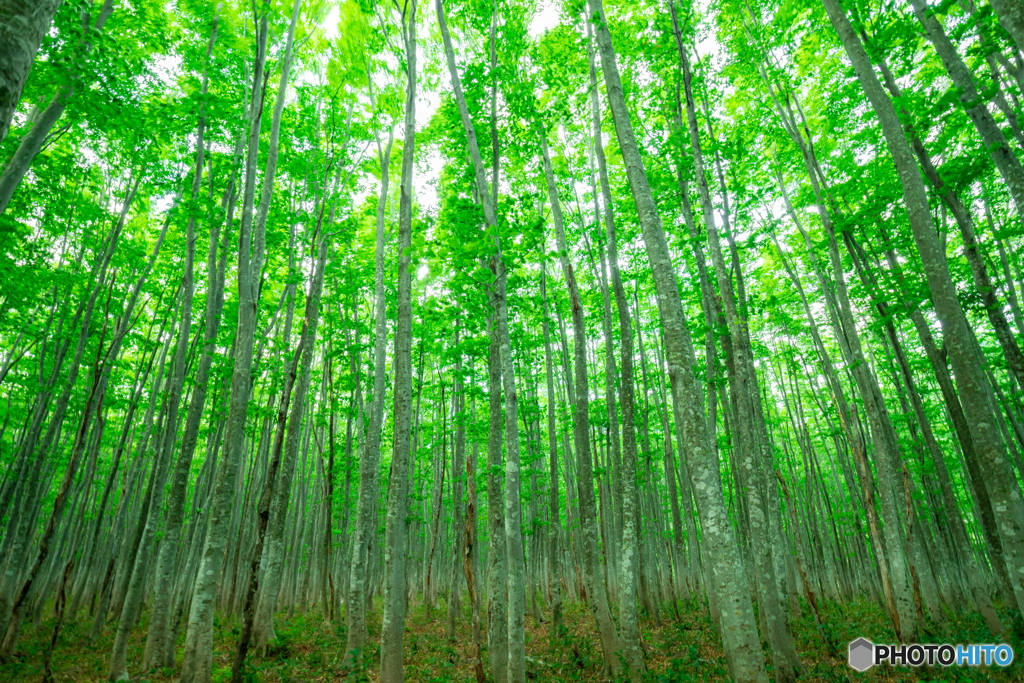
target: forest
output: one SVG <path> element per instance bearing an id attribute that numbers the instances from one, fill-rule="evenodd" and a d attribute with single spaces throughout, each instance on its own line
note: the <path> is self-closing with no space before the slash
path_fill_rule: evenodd
<path id="1" fill-rule="evenodd" d="M 1024 258 L 1024 4 L 1016 0 L 123 0 L 0 0 L 0 681 L 134 681 L 195 683 L 628 681 L 639 682 L 1024 681 L 1021 665 L 853 667 L 847 647 L 859 637 L 878 644 L 1008 644 L 1024 654 Z"/>

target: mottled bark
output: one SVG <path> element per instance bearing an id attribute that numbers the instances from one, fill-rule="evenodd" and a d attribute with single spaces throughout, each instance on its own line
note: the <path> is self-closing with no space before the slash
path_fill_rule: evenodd
<path id="1" fill-rule="evenodd" d="M 557 438 L 556 423 L 556 396 L 554 387 L 551 342 L 549 326 L 550 316 L 546 286 L 547 282 L 546 263 L 542 261 L 541 266 L 540 295 L 543 301 L 544 311 L 542 325 L 545 350 L 545 372 L 547 399 L 547 423 L 550 481 L 549 499 L 550 511 L 549 546 L 547 559 L 548 565 L 547 569 L 552 613 L 552 634 L 558 636 L 565 628 L 562 612 L 560 529 Z"/>
<path id="2" fill-rule="evenodd" d="M 760 401 L 751 351 L 747 342 L 748 330 L 722 249 L 705 171 L 694 97 L 691 86 L 692 76 L 688 55 L 683 44 L 675 7 L 674 2 L 670 5 L 677 48 L 682 66 L 687 116 L 695 174 L 711 256 L 729 334 L 728 341 L 732 347 L 733 366 L 730 388 L 735 407 L 737 473 L 742 493 L 746 496 L 747 522 L 758 592 L 759 613 L 766 623 L 772 651 L 776 682 L 787 683 L 796 679 L 802 670 L 777 584 L 773 553 L 770 512 L 767 499 L 767 489 L 775 486 L 774 478 L 767 478 L 760 449 L 767 445 L 758 428 L 756 403 Z"/>
<path id="3" fill-rule="evenodd" d="M 1024 51 L 1024 6 L 1014 0 L 990 0 L 990 4 L 995 11 L 1000 24 L 1011 36 L 1018 50 Z"/>
<path id="4" fill-rule="evenodd" d="M 970 69 L 960 56 L 937 17 L 924 0 L 910 0 L 914 11 L 954 85 L 962 107 L 974 126 L 984 146 L 999 172 L 1016 207 L 1018 216 L 1024 221 L 1024 168 L 989 110 L 985 97 L 979 92 Z M 1008 18 L 1012 27 L 1021 31 L 1024 37 L 1024 10 L 1019 2 L 1007 2 L 1003 7 L 1003 13 L 999 13 L 1000 0 L 992 6 L 996 10 L 1002 24 Z"/>
<path id="5" fill-rule="evenodd" d="M 588 0 L 591 18 L 595 25 L 604 78 L 613 119 L 655 284 L 673 393 L 675 419 L 684 426 L 690 476 L 697 499 L 702 529 L 707 543 L 717 598 L 724 648 L 731 675 L 737 681 L 763 682 L 767 680 L 748 587 L 723 498 L 719 468 L 712 458 L 700 393 L 692 369 L 692 345 L 664 232 L 626 106 L 614 50 L 601 0 Z"/>
<path id="6" fill-rule="evenodd" d="M 502 469 L 501 392 L 501 372 L 499 342 L 496 321 L 492 316 L 488 321 L 489 335 L 488 368 L 489 410 L 487 478 L 489 547 L 488 552 L 487 595 L 488 627 L 488 652 L 490 672 L 496 683 L 506 683 L 508 671 L 507 664 L 508 653 L 507 626 L 506 561 L 502 483 L 497 475 Z"/>
<path id="7" fill-rule="evenodd" d="M 243 623 L 232 667 L 232 683 L 241 683 L 243 667 L 253 633 L 257 592 L 260 588 L 261 564 L 264 559 L 263 549 L 271 516 L 276 512 L 279 519 L 283 519 L 287 508 L 292 481 L 286 474 L 294 469 L 292 465 L 298 449 L 299 436 L 310 380 L 326 261 L 330 248 L 329 240 L 320 234 L 323 227 L 319 219 L 312 239 L 317 248 L 317 259 L 306 299 L 301 336 L 285 379 L 278 411 L 278 425 L 270 461 L 257 507 L 257 533 L 251 555 L 249 581 L 242 613 Z M 288 413 L 288 439 L 282 450 L 285 414 Z M 290 36 L 293 32 L 300 1 L 296 0 L 293 11 Z M 264 594 L 271 603 L 276 593 L 275 584 Z M 330 228 L 333 220 L 335 208 L 333 204 L 326 228 Z M 264 579 L 272 575 L 269 566 L 262 571 Z M 296 394 L 289 411 L 293 385 Z"/>
<path id="8" fill-rule="evenodd" d="M 502 381 L 505 397 L 505 435 L 506 441 L 504 534 L 505 538 L 508 608 L 508 680 L 512 683 L 523 683 L 525 678 L 525 580 L 523 543 L 521 530 L 520 481 L 520 456 L 518 422 L 518 404 L 509 333 L 507 301 L 507 279 L 498 236 L 496 214 L 497 183 L 493 188 L 493 197 L 488 191 L 485 168 L 480 154 L 473 123 L 470 117 L 455 61 L 454 53 L 441 0 L 437 0 L 436 7 L 454 94 L 467 137 L 467 142 L 475 173 L 475 183 L 481 202 L 488 231 L 494 235 L 495 251 L 489 262 L 494 282 L 491 295 L 498 335 Z"/>
<path id="9" fill-rule="evenodd" d="M 622 535 L 619 588 L 620 639 L 632 680 L 642 679 L 645 669 L 639 638 L 636 594 L 638 568 L 641 562 L 640 545 L 641 519 L 637 489 L 637 450 L 633 360 L 632 327 L 628 302 L 620 273 L 617 240 L 611 194 L 603 146 L 599 100 L 593 65 L 591 71 L 592 93 L 592 109 L 594 124 L 594 143 L 604 208 L 609 271 L 617 309 L 619 326 L 621 379 L 619 389 L 619 401 L 622 407 L 623 444 L 621 481 Z M 649 605 L 648 609 L 658 618 Z"/>
<path id="10" fill-rule="evenodd" d="M 464 528 L 463 485 L 463 474 L 465 458 L 465 416 L 463 412 L 464 398 L 462 376 L 462 352 L 459 346 L 460 336 L 457 328 L 454 341 L 456 360 L 454 369 L 453 414 L 456 430 L 453 458 L 452 477 L 452 526 L 454 538 L 451 569 L 449 573 L 449 586 L 446 634 L 449 640 L 455 640 L 457 620 L 461 612 L 459 596 L 461 567 L 463 563 L 465 535 L 458 531 Z"/>
<path id="11" fill-rule="evenodd" d="M 998 432 L 986 389 L 987 378 L 973 347 L 972 334 L 956 295 L 956 291 L 945 260 L 942 245 L 934 229 L 924 184 L 894 106 L 884 92 L 861 42 L 837 0 L 823 0 L 826 11 L 853 65 L 858 78 L 878 118 L 903 189 L 905 207 L 937 314 L 942 324 L 945 341 L 965 413 L 969 421 L 978 457 L 988 485 L 1002 542 L 1006 567 L 1019 607 L 1024 607 L 1024 584 L 1021 579 L 1024 568 L 1024 502 Z"/>
<path id="12" fill-rule="evenodd" d="M 208 276 L 202 352 L 197 367 L 181 446 L 173 474 L 164 531 L 161 541 L 157 563 L 146 645 L 142 668 L 146 670 L 155 667 L 175 668 L 175 651 L 170 635 L 170 609 L 179 542 L 182 530 L 188 481 L 209 384 L 209 378 L 224 299 L 224 271 L 226 264 L 226 249 L 222 249 L 219 261 L 217 254 L 221 223 L 216 219 L 211 223 L 207 261 Z M 185 314 L 190 311 L 195 245 L 195 226 L 197 218 L 194 208 L 189 217 L 186 229 L 186 261 L 183 285 L 189 305 L 183 308 L 183 330 L 187 329 Z M 192 200 L 198 199 L 204 156 L 205 111 L 201 103 L 196 148 L 196 159 L 192 190 Z M 217 18 L 215 16 L 205 58 L 209 62 L 217 35 Z M 233 155 L 236 161 L 240 158 L 242 139 L 240 135 Z M 205 66 L 201 94 L 207 94 L 208 82 Z M 227 224 L 226 234 L 230 232 L 230 223 Z"/>
<path id="13" fill-rule="evenodd" d="M 387 332 L 387 310 L 385 302 L 385 281 L 386 203 L 388 197 L 390 156 L 393 144 L 393 131 L 389 131 L 387 144 L 377 150 L 381 171 L 381 185 L 377 209 L 374 295 L 375 333 L 373 386 L 369 430 L 361 441 L 356 520 L 353 536 L 352 557 L 349 569 L 348 592 L 346 599 L 346 624 L 348 629 L 345 650 L 346 661 L 351 664 L 360 662 L 369 637 L 366 621 L 367 564 L 373 540 L 376 536 L 375 521 L 370 515 L 374 512 L 380 456 L 381 431 L 385 395 Z"/>

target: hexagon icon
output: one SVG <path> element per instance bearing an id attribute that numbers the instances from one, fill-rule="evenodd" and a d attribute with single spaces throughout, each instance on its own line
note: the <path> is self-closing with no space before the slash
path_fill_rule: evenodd
<path id="1" fill-rule="evenodd" d="M 856 670 L 861 672 L 865 671 L 873 666 L 873 643 L 864 638 L 859 638 L 849 644 L 848 664 Z"/>

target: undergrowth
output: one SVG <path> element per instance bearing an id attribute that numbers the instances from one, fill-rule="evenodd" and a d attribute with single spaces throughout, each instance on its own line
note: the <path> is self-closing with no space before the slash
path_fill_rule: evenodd
<path id="1" fill-rule="evenodd" d="M 830 651 L 806 606 L 793 622 L 797 648 L 806 671 L 801 680 L 817 683 L 873 683 L 903 681 L 1005 682 L 1024 681 L 1024 665 L 1016 663 L 1007 670 L 977 668 L 921 669 L 879 667 L 860 674 L 846 665 L 846 644 L 861 636 L 884 644 L 895 639 L 885 614 L 873 602 L 858 602 L 824 605 L 821 617 L 840 652 Z M 358 669 L 343 668 L 346 633 L 343 616 L 329 624 L 316 609 L 286 620 L 284 612 L 276 616 L 276 639 L 267 647 L 250 654 L 244 674 L 245 683 L 375 683 L 379 672 L 380 603 L 369 617 L 370 640 Z M 665 611 L 657 624 L 649 617 L 640 620 L 648 683 L 708 683 L 730 680 L 714 622 L 699 605 L 692 604 Z M 547 620 L 539 624 L 526 617 L 527 680 L 542 683 L 608 682 L 600 646 L 589 610 L 583 605 L 567 605 L 564 612 L 566 629 L 554 634 Z M 416 605 L 405 622 L 405 680 L 418 683 L 474 683 L 475 652 L 466 609 L 453 642 L 445 636 L 445 609 L 433 610 L 429 622 L 423 605 Z M 115 625 L 110 623 L 98 643 L 88 643 L 91 620 L 83 613 L 77 621 L 64 625 L 52 658 L 53 681 L 73 683 L 105 681 Z M 37 683 L 42 679 L 43 654 L 52 634 L 53 618 L 49 613 L 34 630 L 27 624 L 11 661 L 0 665 L 0 682 Z M 978 617 L 971 616 L 923 625 L 922 640 L 928 642 L 990 642 L 983 622 Z M 240 626 L 236 616 L 217 615 L 214 634 L 214 683 L 229 682 L 233 652 Z M 138 683 L 169 683 L 177 679 L 171 670 L 137 671 L 145 642 L 146 616 L 132 635 L 128 651 L 129 668 Z M 488 670 L 485 614 L 482 618 L 484 669 Z M 179 635 L 178 660 L 180 664 L 185 636 Z M 1014 641 L 1015 653 L 1024 658 L 1024 646 Z M 769 657 L 767 663 L 770 680 L 774 678 Z"/>

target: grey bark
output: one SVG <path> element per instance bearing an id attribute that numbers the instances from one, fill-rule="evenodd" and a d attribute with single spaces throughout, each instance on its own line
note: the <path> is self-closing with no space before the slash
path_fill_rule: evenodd
<path id="1" fill-rule="evenodd" d="M 489 390 L 488 470 L 487 481 L 489 547 L 488 554 L 487 595 L 488 627 L 488 652 L 490 672 L 496 683 L 506 683 L 508 671 L 507 666 L 508 648 L 507 631 L 506 556 L 505 547 L 503 499 L 501 481 L 497 475 L 502 466 L 501 399 L 501 372 L 499 342 L 496 321 L 492 316 L 489 320 L 488 384 Z"/>
<path id="2" fill-rule="evenodd" d="M 997 168 L 1017 209 L 1018 216 L 1024 221 L 1024 168 L 1003 134 L 988 108 L 987 103 L 977 88 L 972 73 L 957 51 L 936 15 L 923 0 L 910 0 L 916 15 L 933 45 L 957 91 L 961 104 L 977 131 L 994 164 Z M 1019 2 L 1007 2 L 999 20 L 1010 19 L 1014 28 L 1024 30 L 1024 11 Z M 1000 0 L 992 6 L 999 13 Z"/>
<path id="3" fill-rule="evenodd" d="M 0 44 L 7 46 L 0 54 L 0 143 L 5 138 L 43 36 L 48 31 L 54 15 L 63 0 L 46 0 L 42 2 L 33 2 L 29 0 L 4 0 L 0 5 Z"/>
<path id="4" fill-rule="evenodd" d="M 760 401 L 752 355 L 748 343 L 746 321 L 723 254 L 705 172 L 694 98 L 691 85 L 692 75 L 688 55 L 683 44 L 674 2 L 670 6 L 677 48 L 682 66 L 687 116 L 695 173 L 712 260 L 726 320 L 730 332 L 728 340 L 732 345 L 733 375 L 730 387 L 734 403 L 739 481 L 747 500 L 747 521 L 758 591 L 759 612 L 767 624 L 768 638 L 772 648 L 776 682 L 783 683 L 794 681 L 803 669 L 794 646 L 793 637 L 777 585 L 777 575 L 772 549 L 778 545 L 772 543 L 768 489 L 775 486 L 774 478 L 768 478 L 761 449 L 767 445 L 758 430 L 756 404 Z M 733 264 L 738 281 L 740 276 L 735 259 Z"/>
<path id="5" fill-rule="evenodd" d="M 216 351 L 215 346 L 223 312 L 226 262 L 233 212 L 233 201 L 223 225 L 218 218 L 211 223 L 207 263 L 208 282 L 204 322 L 203 346 L 196 371 L 178 459 L 175 468 L 164 531 L 157 564 L 143 666 L 143 670 L 154 667 L 175 668 L 176 664 L 171 610 L 178 549 L 183 528 L 185 496 L 192 459 L 198 442 L 198 435 L 208 392 L 212 362 Z M 240 133 L 234 151 L 235 167 L 240 160 L 243 138 Z M 234 168 L 221 208 L 233 194 Z M 218 243 L 222 229 L 224 234 L 218 258 Z M 192 500 L 198 493 L 198 482 Z M 215 36 L 211 36 L 211 48 Z"/>
<path id="6" fill-rule="evenodd" d="M 58 490 L 48 522 L 40 539 L 36 558 L 12 604 L 10 612 L 0 610 L 0 633 L 7 633 L 7 640 L 17 639 L 18 628 L 7 630 L 12 616 L 20 626 L 19 610 L 23 607 L 44 563 L 52 550 L 53 537 L 67 501 L 68 494 L 78 469 L 78 463 L 87 446 L 87 433 L 93 416 L 101 406 L 112 369 L 118 358 L 124 339 L 133 323 L 132 315 L 140 297 L 141 290 L 153 268 L 167 233 L 171 220 L 169 213 L 155 242 L 149 259 L 144 265 L 129 295 L 108 347 L 101 357 L 103 342 L 101 335 L 94 379 L 85 404 L 80 425 L 76 433 L 61 485 Z M 126 215 L 126 208 L 118 225 L 123 227 L 123 220 Z"/>
<path id="7" fill-rule="evenodd" d="M 588 0 L 592 20 L 596 25 L 597 40 L 611 111 L 633 198 L 637 207 L 642 234 L 655 283 L 672 388 L 675 418 L 684 428 L 690 476 L 697 498 L 702 530 L 706 540 L 712 565 L 724 647 L 731 674 L 735 680 L 763 682 L 767 680 L 748 587 L 722 494 L 720 472 L 712 458 L 699 390 L 692 369 L 692 345 L 664 232 L 626 106 L 614 50 L 601 0 Z"/>
<path id="8" fill-rule="evenodd" d="M 506 458 L 505 473 L 505 541 L 507 560 L 508 612 L 508 680 L 512 683 L 523 683 L 525 679 L 525 580 L 523 543 L 521 529 L 520 482 L 520 456 L 516 383 L 514 376 L 508 323 L 506 270 L 502 257 L 496 217 L 497 184 L 492 188 L 494 195 L 489 197 L 485 171 L 456 66 L 454 54 L 441 0 L 437 0 L 437 12 L 454 93 L 467 137 L 467 141 L 475 172 L 476 189 L 479 193 L 488 230 L 494 234 L 495 250 L 490 262 L 494 285 L 491 294 L 499 338 L 499 347 L 505 403 Z"/>
<path id="9" fill-rule="evenodd" d="M 585 318 L 579 288 L 569 256 L 558 192 L 553 173 L 545 133 L 542 129 L 540 138 L 543 166 L 556 237 L 556 243 L 569 296 L 574 335 L 574 349 L 577 398 L 574 417 L 574 429 L 579 471 L 581 529 L 584 547 L 584 574 L 590 606 L 601 642 L 605 672 L 617 677 L 620 670 L 618 655 L 620 648 L 619 635 L 613 622 L 605 586 L 599 572 L 597 514 L 593 504 L 593 476 L 591 472 L 590 446 L 589 397 L 586 351 L 586 333 Z"/>
<path id="10" fill-rule="evenodd" d="M 565 628 L 562 612 L 560 529 L 557 434 L 556 427 L 556 396 L 554 387 L 551 343 L 549 325 L 550 315 L 546 287 L 546 262 L 541 262 L 540 295 L 543 301 L 544 312 L 542 326 L 545 350 L 545 372 L 547 396 L 547 423 L 550 477 L 550 517 L 548 561 L 548 577 L 552 614 L 552 635 L 557 637 Z"/>
<path id="11" fill-rule="evenodd" d="M 384 601 L 381 637 L 380 683 L 401 683 L 404 679 L 403 644 L 406 613 L 407 564 L 406 519 L 408 512 L 408 485 L 411 442 L 412 398 L 412 288 L 411 279 L 413 166 L 415 142 L 415 107 L 417 62 L 416 13 L 416 0 L 411 0 L 402 13 L 402 35 L 405 49 L 406 69 L 406 93 L 399 217 L 396 323 L 394 365 L 395 372 L 393 445 L 390 484 L 387 501 L 384 548 Z"/>
<path id="12" fill-rule="evenodd" d="M 361 442 L 359 487 L 357 497 L 356 525 L 353 534 L 352 559 L 348 581 L 349 591 L 346 604 L 347 640 L 345 647 L 346 659 L 350 664 L 359 662 L 369 637 L 366 622 L 366 568 L 375 535 L 374 521 L 371 517 L 376 496 L 380 454 L 381 431 L 385 395 L 387 332 L 387 309 L 385 301 L 385 281 L 386 203 L 388 195 L 390 158 L 393 142 L 393 131 L 389 130 L 387 143 L 382 149 L 378 145 L 378 158 L 381 170 L 381 184 L 377 208 L 374 299 L 375 323 L 374 369 L 369 431 Z"/>
<path id="13" fill-rule="evenodd" d="M 79 74 L 72 74 L 70 83 L 60 87 L 30 130 L 24 134 L 14 155 L 0 174 L 0 214 L 3 214 L 15 191 L 27 172 L 34 158 L 40 151 L 47 140 L 53 127 L 75 94 L 75 89 L 80 79 Z M 114 0 L 105 0 L 94 23 L 88 11 L 83 13 L 83 35 L 76 49 L 87 53 L 91 48 L 91 34 L 100 32 L 114 7 Z M 23 0 L 5 0 L 5 4 L 22 4 Z M 5 120 L 0 111 L 0 122 Z M 47 5 L 54 0 L 46 0 Z M 0 44 L 4 44 L 1 36 Z"/>
<path id="14" fill-rule="evenodd" d="M 619 612 L 621 645 L 632 680 L 639 680 L 643 675 L 645 668 L 640 645 L 636 595 L 638 567 L 640 563 L 640 514 L 637 489 L 637 449 L 633 362 L 632 327 L 628 303 L 620 272 L 616 230 L 602 134 L 600 108 L 593 55 L 591 50 L 590 67 L 594 146 L 604 207 L 609 272 L 617 309 L 619 326 L 621 379 L 619 389 L 619 402 L 622 407 L 623 442 L 620 502 L 622 509 L 621 559 L 619 565 Z M 606 329 L 606 345 L 611 346 L 611 337 Z M 610 305 L 606 302 L 606 315 L 610 313 Z M 618 438 L 613 430 L 612 439 Z M 606 364 L 614 367 L 613 362 Z"/>
<path id="15" fill-rule="evenodd" d="M 239 300 L 229 407 L 224 442 L 224 453 L 219 459 L 208 509 L 208 518 L 199 569 L 191 597 L 181 683 L 209 683 L 212 675 L 213 614 L 218 582 L 224 560 L 231 520 L 231 505 L 244 443 L 244 425 L 252 387 L 251 376 L 260 287 L 260 278 L 265 252 L 266 217 L 272 195 L 278 148 L 278 134 L 284 101 L 284 86 L 280 87 L 273 117 L 271 139 L 259 210 L 254 223 L 254 205 L 258 151 L 263 104 L 262 89 L 268 27 L 268 7 L 265 2 L 258 32 L 253 83 L 249 113 L 248 148 L 245 169 L 245 186 L 239 240 L 237 281 Z M 287 84 L 287 59 L 282 69 L 282 83 Z"/>
<path id="16" fill-rule="evenodd" d="M 884 92 L 867 54 L 844 11 L 836 0 L 822 0 L 826 10 L 853 65 L 858 78 L 879 120 L 903 190 L 906 210 L 937 314 L 943 326 L 944 337 L 966 415 L 970 424 L 977 454 L 988 484 L 1003 547 L 1006 568 L 1019 607 L 1024 606 L 1024 585 L 1021 580 L 1024 561 L 1024 502 L 997 430 L 985 387 L 987 379 L 974 349 L 970 328 L 958 301 L 939 238 L 934 229 L 924 184 L 894 106 Z"/>
<path id="17" fill-rule="evenodd" d="M 1011 36 L 1018 50 L 1024 51 L 1024 6 L 1014 0 L 990 0 L 990 4 L 995 11 L 1000 24 Z"/>
<path id="18" fill-rule="evenodd" d="M 463 502 L 463 473 L 465 458 L 465 429 L 464 400 L 462 374 L 462 352 L 459 346 L 460 335 L 457 327 L 454 346 L 456 357 L 454 372 L 453 405 L 453 420 L 456 424 L 456 430 L 452 474 L 452 513 L 453 549 L 449 588 L 446 634 L 449 640 L 455 641 L 457 620 L 460 611 L 459 590 L 460 567 L 463 563 L 465 536 L 461 531 L 465 525 Z"/>
<path id="19" fill-rule="evenodd" d="M 312 238 L 316 247 L 317 259 L 306 299 L 301 336 L 285 380 L 278 415 L 278 428 L 271 457 L 257 509 L 257 533 L 251 556 L 251 567 L 243 610 L 243 624 L 232 668 L 232 683 L 241 683 L 243 667 L 253 633 L 257 594 L 260 587 L 261 565 L 264 560 L 263 548 L 269 524 L 275 512 L 282 528 L 291 489 L 290 473 L 298 450 L 303 414 L 306 409 L 306 397 L 310 383 L 312 360 L 314 353 L 325 267 L 330 248 L 329 238 L 322 234 L 322 211 Z M 264 594 L 272 606 L 278 585 L 269 583 Z M 295 1 L 289 35 L 293 34 L 301 0 Z M 282 458 L 283 430 L 286 412 L 288 412 L 288 435 Z M 275 576 L 275 572 L 269 567 L 269 553 L 263 573 L 264 578 Z M 326 227 L 330 228 L 333 222 L 335 207 L 333 203 Z M 293 384 L 295 388 L 294 400 L 289 407 Z"/>

